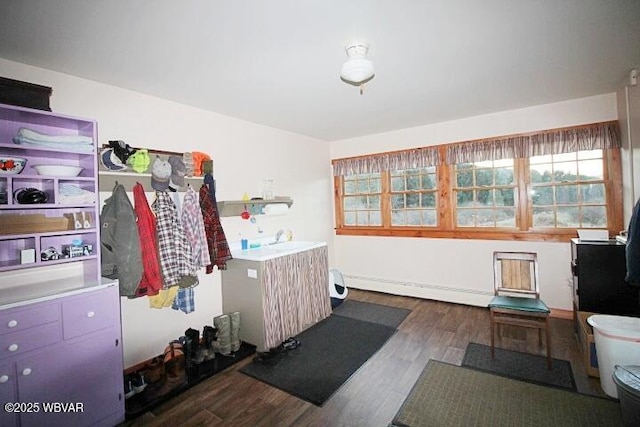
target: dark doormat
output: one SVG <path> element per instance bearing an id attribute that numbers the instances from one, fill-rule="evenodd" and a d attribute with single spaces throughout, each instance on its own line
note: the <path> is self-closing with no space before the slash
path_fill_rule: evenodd
<path id="1" fill-rule="evenodd" d="M 570 362 L 565 360 L 552 358 L 552 369 L 548 370 L 546 357 L 538 355 L 507 350 L 495 347 L 495 359 L 491 359 L 491 350 L 490 346 L 469 342 L 462 362 L 462 366 L 519 380 L 576 391 L 576 386 Z"/>
<path id="2" fill-rule="evenodd" d="M 411 310 L 378 304 L 347 299 L 333 310 L 333 314 L 385 325 L 396 328 L 398 327 L 411 311 Z"/>
<path id="3" fill-rule="evenodd" d="M 320 407 L 328 399 L 374 354 L 380 349 L 395 332 L 396 328 L 387 325 L 355 319 L 350 317 L 334 314 L 306 330 L 296 337 L 301 342 L 301 346 L 285 353 L 272 365 L 255 361 L 239 370 L 248 375 Z"/>

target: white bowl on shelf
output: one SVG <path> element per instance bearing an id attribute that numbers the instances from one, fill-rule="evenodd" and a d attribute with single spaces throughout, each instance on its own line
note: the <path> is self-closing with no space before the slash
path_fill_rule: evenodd
<path id="1" fill-rule="evenodd" d="M 68 165 L 31 165 L 31 167 L 35 169 L 38 175 L 54 176 L 63 177 L 74 177 L 79 175 L 84 168 L 76 166 Z"/>

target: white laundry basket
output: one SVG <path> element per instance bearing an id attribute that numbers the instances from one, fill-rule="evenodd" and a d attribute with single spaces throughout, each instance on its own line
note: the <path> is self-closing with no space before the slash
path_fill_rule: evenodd
<path id="1" fill-rule="evenodd" d="M 597 314 L 589 317 L 586 321 L 594 328 L 594 333 L 601 386 L 604 392 L 610 397 L 618 398 L 617 388 L 613 378 L 614 370 L 617 365 L 640 365 L 640 318 L 610 315 L 601 315 Z"/>

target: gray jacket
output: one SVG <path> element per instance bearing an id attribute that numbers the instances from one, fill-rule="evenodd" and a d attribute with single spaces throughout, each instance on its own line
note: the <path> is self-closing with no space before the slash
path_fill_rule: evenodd
<path id="1" fill-rule="evenodd" d="M 106 200 L 100 216 L 101 228 L 101 258 L 102 276 L 119 280 L 120 296 L 135 296 L 135 292 L 143 274 L 142 258 L 135 212 L 128 196 L 122 184 L 116 184 L 111 197 Z"/>

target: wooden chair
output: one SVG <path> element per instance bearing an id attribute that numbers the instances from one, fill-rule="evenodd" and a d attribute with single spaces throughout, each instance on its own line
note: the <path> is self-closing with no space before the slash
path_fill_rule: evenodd
<path id="1" fill-rule="evenodd" d="M 489 304 L 491 328 L 491 350 L 492 358 L 495 357 L 495 333 L 496 325 L 504 324 L 538 329 L 538 338 L 539 346 L 542 345 L 542 330 L 545 330 L 546 340 L 547 366 L 551 370 L 551 346 L 548 321 L 550 312 L 549 308 L 539 298 L 537 254 L 528 252 L 494 252 L 494 291 L 495 295 Z"/>

